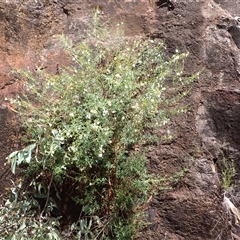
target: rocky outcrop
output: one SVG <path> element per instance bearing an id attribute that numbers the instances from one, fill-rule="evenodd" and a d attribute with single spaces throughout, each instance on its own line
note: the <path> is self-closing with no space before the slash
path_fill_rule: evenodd
<path id="1" fill-rule="evenodd" d="M 21 85 L 8 73 L 13 69 L 42 67 L 56 74 L 59 67 L 67 63 L 68 59 L 61 50 L 59 39 L 63 33 L 75 43 L 82 38 L 84 29 L 88 27 L 94 9 L 98 9 L 102 17 L 108 20 L 109 26 L 113 27 L 120 22 L 124 23 L 126 34 L 130 36 L 141 35 L 164 39 L 167 45 L 167 50 L 171 55 L 177 47 L 180 51 L 186 51 L 190 53 L 186 61 L 186 75 L 200 71 L 200 76 L 193 85 L 192 93 L 189 97 L 188 102 L 191 106 L 187 115 L 177 117 L 169 129 L 177 138 L 160 146 L 152 146 L 152 150 L 149 156 L 149 169 L 155 173 L 162 174 L 179 172 L 182 168 L 188 168 L 188 173 L 174 187 L 171 191 L 161 193 L 152 200 L 150 208 L 146 213 L 148 218 L 152 225 L 143 232 L 142 239 L 182 239 L 191 240 L 200 239 L 204 240 L 219 239 L 228 240 L 240 235 L 236 226 L 228 221 L 231 214 L 223 206 L 223 191 L 219 179 L 220 173 L 217 166 L 219 156 L 223 151 L 226 158 L 235 160 L 237 172 L 240 166 L 238 161 L 239 157 L 240 129 L 239 125 L 240 77 L 240 29 L 239 25 L 240 13 L 240 3 L 236 0 L 121 0 L 92 0 L 86 1 L 70 0 L 29 0 L 25 1 L 19 0 L 10 1 L 0 0 L 0 101 L 0 132 L 1 136 L 0 147 L 0 162 L 3 166 L 6 156 L 18 147 L 19 131 L 17 124 L 17 115 L 8 100 L 9 96 L 21 90 Z M 238 207 L 239 188 L 235 187 L 230 196 L 234 204 Z M 239 172 L 235 180 L 237 185 L 240 177 Z"/>

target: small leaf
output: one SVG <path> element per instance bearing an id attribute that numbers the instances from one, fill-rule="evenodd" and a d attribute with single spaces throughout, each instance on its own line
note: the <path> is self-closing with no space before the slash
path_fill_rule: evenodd
<path id="1" fill-rule="evenodd" d="M 50 231 L 52 232 L 47 234 L 49 237 L 49 239 L 60 240 L 61 238 L 59 234 L 60 233 L 58 233 L 55 231 Z"/>
<path id="2" fill-rule="evenodd" d="M 23 223 L 22 223 L 17 231 L 21 231 L 22 230 L 26 227 L 25 221 L 24 219 Z"/>
<path id="3" fill-rule="evenodd" d="M 11 153 L 7 158 L 10 159 L 17 155 L 18 151 L 15 151 Z"/>
<path id="4" fill-rule="evenodd" d="M 52 129 L 52 133 L 54 137 L 57 137 L 58 135 L 58 130 L 56 129 Z"/>
<path id="5" fill-rule="evenodd" d="M 19 151 L 17 155 L 17 165 L 20 165 L 24 159 L 24 149 L 20 151 Z"/>
<path id="6" fill-rule="evenodd" d="M 15 173 L 16 166 L 17 160 L 17 156 L 16 155 L 12 158 L 11 159 L 11 170 L 14 175 Z"/>
<path id="7" fill-rule="evenodd" d="M 28 164 L 29 163 L 31 159 L 32 152 L 36 146 L 36 143 L 30 145 L 26 148 L 27 154 L 27 156 L 25 160 Z"/>
<path id="8" fill-rule="evenodd" d="M 12 240 L 17 240 L 16 236 L 14 234 L 11 239 Z"/>
<path id="9" fill-rule="evenodd" d="M 31 155 L 33 150 L 36 146 L 36 143 L 34 143 L 19 151 L 15 151 L 10 154 L 7 158 L 9 163 L 11 162 L 11 169 L 14 174 L 15 174 L 16 165 L 20 165 L 24 160 L 28 163 L 29 163 L 31 159 Z"/>

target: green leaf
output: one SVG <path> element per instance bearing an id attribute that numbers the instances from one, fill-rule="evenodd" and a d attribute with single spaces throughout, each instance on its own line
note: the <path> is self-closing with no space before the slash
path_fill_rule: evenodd
<path id="1" fill-rule="evenodd" d="M 34 143 L 25 148 L 25 153 L 27 153 L 27 158 L 26 156 L 25 160 L 28 164 L 31 160 L 32 152 L 35 148 L 36 147 L 36 143 Z"/>
<path id="2" fill-rule="evenodd" d="M 49 239 L 53 240 L 51 239 L 56 240 L 60 240 L 61 238 L 60 234 L 58 232 L 57 233 L 55 229 L 55 232 L 53 229 L 50 234 L 49 232 L 48 234 L 47 234 L 49 238 Z"/>
<path id="3" fill-rule="evenodd" d="M 12 240 L 17 240 L 16 235 L 14 234 L 11 239 Z"/>
<path id="4" fill-rule="evenodd" d="M 16 154 L 14 154 L 11 158 L 10 157 L 9 155 L 10 160 L 11 159 L 11 170 L 14 175 L 15 173 L 15 172 L 17 161 L 17 154 L 18 152 L 15 152 L 13 153 L 17 153 Z"/>
<path id="5" fill-rule="evenodd" d="M 25 218 L 22 224 L 21 224 L 17 231 L 21 231 L 22 230 L 26 227 L 26 223 L 24 222 L 26 222 Z"/>
<path id="6" fill-rule="evenodd" d="M 11 159 L 18 154 L 18 151 L 15 151 L 11 153 L 8 157 L 8 159 Z"/>
<path id="7" fill-rule="evenodd" d="M 25 149 L 24 149 L 20 151 L 19 151 L 17 155 L 17 165 L 20 165 L 23 161 L 25 157 L 24 154 L 25 156 Z"/>
<path id="8" fill-rule="evenodd" d="M 16 151 L 10 154 L 7 158 L 11 163 L 11 170 L 15 175 L 16 166 L 21 164 L 21 163 L 25 161 L 26 163 L 30 163 L 32 154 L 32 152 L 36 146 L 36 143 L 32 143 L 34 144 L 31 144 L 25 148 L 19 151 Z"/>

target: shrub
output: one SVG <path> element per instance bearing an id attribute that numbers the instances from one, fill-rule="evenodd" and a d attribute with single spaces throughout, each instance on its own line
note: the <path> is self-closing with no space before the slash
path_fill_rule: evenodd
<path id="1" fill-rule="evenodd" d="M 26 131 L 29 146 L 22 150 L 14 152 L 10 156 L 13 172 L 17 165 L 23 164 L 25 180 L 31 181 L 31 186 L 27 192 L 36 198 L 41 197 L 41 215 L 51 213 L 55 205 L 63 195 L 68 195 L 79 206 L 78 221 L 72 225 L 72 234 L 81 239 L 130 239 L 138 231 L 140 214 L 144 209 L 145 203 L 153 193 L 166 185 L 166 180 L 162 177 L 148 173 L 146 166 L 147 160 L 146 154 L 149 141 L 159 141 L 159 136 L 154 135 L 154 130 L 168 123 L 171 114 L 183 111 L 182 107 L 170 108 L 188 93 L 182 88 L 194 78 L 182 78 L 184 53 L 177 53 L 170 58 L 165 57 L 164 44 L 147 39 L 137 38 L 133 41 L 123 38 L 116 40 L 103 39 L 101 35 L 95 34 L 95 38 L 90 38 L 73 47 L 67 40 L 65 46 L 72 57 L 73 65 L 61 70 L 59 75 L 52 75 L 40 70 L 34 73 L 28 72 L 21 72 L 25 79 L 25 94 L 18 99 L 13 100 L 21 117 L 22 124 Z"/>
<path id="2" fill-rule="evenodd" d="M 236 170 L 235 163 L 233 159 L 227 159 L 224 154 L 222 151 L 217 162 L 220 174 L 220 178 L 223 189 L 227 192 L 231 191 L 234 187 L 234 178 L 237 172 Z"/>

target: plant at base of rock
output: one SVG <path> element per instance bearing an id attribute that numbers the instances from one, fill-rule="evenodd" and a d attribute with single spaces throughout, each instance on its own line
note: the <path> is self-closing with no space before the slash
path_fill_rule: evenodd
<path id="1" fill-rule="evenodd" d="M 222 187 L 227 191 L 228 190 L 230 190 L 234 188 L 233 179 L 237 172 L 236 171 L 234 160 L 227 160 L 222 152 L 222 156 L 221 160 L 218 160 L 220 170 L 221 180 Z"/>
<path id="2" fill-rule="evenodd" d="M 19 198 L 21 187 L 21 183 L 16 186 L 14 185 L 11 189 L 10 199 L 5 202 L 5 205 L 0 206 L 0 239 L 9 240 L 23 240 L 28 239 L 43 240 L 41 239 L 57 240 L 61 239 L 60 233 L 58 230 L 60 225 L 58 219 L 54 218 L 40 218 L 36 217 L 40 209 L 38 202 L 34 198 L 30 197 L 26 194 L 22 194 L 22 198 L 20 201 Z"/>
<path id="3" fill-rule="evenodd" d="M 78 221 L 72 228 L 72 233 L 79 239 L 131 239 L 140 226 L 141 221 L 136 221 L 136 217 L 143 211 L 146 202 L 150 195 L 165 187 L 167 182 L 163 177 L 149 174 L 146 167 L 147 159 L 146 155 L 148 142 L 154 130 L 168 123 L 171 115 L 183 111 L 181 107 L 172 107 L 189 92 L 182 89 L 194 78 L 182 78 L 183 62 L 186 55 L 177 53 L 168 59 L 165 55 L 163 42 L 155 43 L 151 40 L 137 38 L 132 42 L 122 39 L 110 46 L 106 45 L 107 39 L 92 39 L 84 41 L 74 48 L 68 44 L 67 48 L 72 55 L 74 62 L 72 66 L 61 70 L 61 75 L 51 75 L 41 71 L 34 73 L 22 72 L 26 79 L 25 85 L 26 95 L 22 95 L 16 103 L 21 117 L 22 123 L 26 130 L 30 145 L 24 149 L 13 153 L 9 156 L 14 171 L 16 166 L 24 163 L 25 179 L 45 187 L 45 202 L 41 210 L 44 214 L 48 208 L 51 198 L 57 203 L 62 196 L 67 194 L 80 208 Z M 36 194 L 36 189 L 30 188 L 32 193 Z M 169 87 L 165 84 L 168 79 Z"/>

